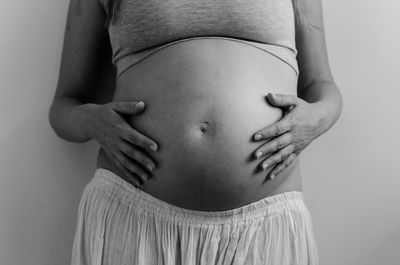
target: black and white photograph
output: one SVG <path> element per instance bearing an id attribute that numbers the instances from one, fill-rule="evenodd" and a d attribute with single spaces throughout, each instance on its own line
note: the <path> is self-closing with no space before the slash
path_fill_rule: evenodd
<path id="1" fill-rule="evenodd" d="M 278 0 L 39 0 L 4 1 L 0 14 L 0 265 L 400 265 L 400 259 L 400 84 L 400 2 L 393 0 L 372 1 Z"/>

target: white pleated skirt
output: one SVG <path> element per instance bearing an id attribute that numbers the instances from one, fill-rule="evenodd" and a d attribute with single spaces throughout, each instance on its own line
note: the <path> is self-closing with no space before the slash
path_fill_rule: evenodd
<path id="1" fill-rule="evenodd" d="M 95 175 L 85 187 L 79 204 L 77 221 L 72 252 L 72 265 L 229 265 L 318 265 L 318 257 L 316 244 L 313 232 L 311 216 L 303 201 L 302 193 L 297 191 L 287 192 L 272 196 L 238 208 L 224 211 L 197 211 L 178 207 L 156 198 L 134 186 L 109 170 L 100 168 L 96 170 Z"/>

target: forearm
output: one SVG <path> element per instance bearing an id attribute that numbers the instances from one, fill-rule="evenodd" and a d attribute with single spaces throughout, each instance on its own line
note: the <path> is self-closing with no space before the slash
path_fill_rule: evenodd
<path id="1" fill-rule="evenodd" d="M 300 92 L 298 96 L 309 103 L 313 104 L 316 108 L 320 116 L 320 134 L 322 134 L 329 130 L 336 122 L 340 116 L 342 109 L 342 98 L 341 94 L 339 90 L 334 82 L 321 80 L 319 81 L 315 81 L 313 82 Z"/>
<path id="2" fill-rule="evenodd" d="M 73 98 L 69 97 L 61 97 L 54 100 L 49 112 L 49 120 L 52 127 L 56 134 L 60 137 L 68 141 L 75 142 L 85 142 L 93 138 L 88 134 L 87 125 L 87 121 L 90 117 L 92 109 L 93 111 L 94 104 L 86 103 L 88 104 L 83 104 L 77 100 Z"/>

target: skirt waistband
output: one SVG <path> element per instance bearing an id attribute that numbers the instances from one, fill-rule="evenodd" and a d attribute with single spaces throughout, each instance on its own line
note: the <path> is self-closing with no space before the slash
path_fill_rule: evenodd
<path id="1" fill-rule="evenodd" d="M 270 196 L 244 206 L 228 210 L 218 211 L 201 211 L 181 208 L 161 200 L 141 190 L 109 170 L 102 168 L 97 168 L 94 176 L 86 188 L 95 187 L 107 192 L 112 196 L 114 196 L 140 211 L 154 214 L 161 218 L 165 218 L 175 222 L 205 225 L 216 224 L 237 223 L 260 220 L 266 217 L 275 215 L 291 209 L 302 209 L 306 210 L 303 200 L 302 192 L 298 191 L 292 191 Z"/>

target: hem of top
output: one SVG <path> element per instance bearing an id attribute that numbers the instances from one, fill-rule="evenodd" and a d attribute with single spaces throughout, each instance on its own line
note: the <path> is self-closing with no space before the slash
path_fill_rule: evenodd
<path id="1" fill-rule="evenodd" d="M 141 206 L 145 210 L 166 218 L 180 221 L 184 223 L 201 224 L 220 224 L 236 222 L 245 222 L 249 220 L 258 220 L 270 215 L 274 215 L 279 209 L 272 209 L 273 206 L 277 206 L 288 203 L 291 201 L 299 201 L 303 202 L 303 195 L 301 191 L 289 191 L 266 197 L 259 200 L 243 206 L 231 209 L 219 211 L 206 211 L 194 210 L 177 206 L 157 198 L 146 192 L 138 188 L 110 170 L 103 168 L 96 168 L 93 180 L 94 184 L 103 184 L 112 189 L 108 190 L 113 192 L 121 199 L 130 202 L 135 202 Z M 114 189 L 122 189 L 123 193 L 116 193 Z"/>
<path id="2" fill-rule="evenodd" d="M 158 51 L 167 47 L 178 43 L 192 40 L 197 39 L 222 39 L 234 41 L 243 43 L 261 50 L 268 53 L 282 61 L 292 68 L 297 77 L 299 74 L 299 69 L 291 63 L 286 60 L 282 57 L 271 51 L 264 49 L 252 44 L 248 40 L 244 40 L 237 38 L 230 37 L 214 36 L 198 36 L 194 37 L 190 37 L 181 39 L 162 44 L 155 48 L 150 52 L 133 64 L 127 66 L 119 71 L 116 61 L 113 62 L 117 69 L 117 77 L 121 76 L 125 71 L 139 63 L 152 54 Z M 264 45 L 269 45 L 283 48 L 287 49 L 293 53 L 296 58 L 297 52 L 298 51 L 286 46 L 262 42 L 258 43 Z"/>

